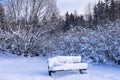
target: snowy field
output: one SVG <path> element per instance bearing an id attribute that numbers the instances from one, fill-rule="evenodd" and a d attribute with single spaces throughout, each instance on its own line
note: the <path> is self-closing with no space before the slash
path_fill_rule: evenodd
<path id="1" fill-rule="evenodd" d="M 108 67 L 110 66 L 100 65 L 89 65 L 89 67 L 87 71 L 82 74 L 80 74 L 78 70 L 74 71 L 63 71 L 57 72 L 52 74 L 52 76 L 51 78 L 48 74 L 47 62 L 47 58 L 40 57 L 36 58 L 31 58 L 15 57 L 16 56 L 8 57 L 0 56 L 0 80 L 120 80 L 120 66 Z"/>

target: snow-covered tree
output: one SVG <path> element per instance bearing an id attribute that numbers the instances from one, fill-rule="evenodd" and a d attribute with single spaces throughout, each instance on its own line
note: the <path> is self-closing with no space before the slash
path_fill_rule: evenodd
<path id="1" fill-rule="evenodd" d="M 0 3 L 0 27 L 1 29 L 5 29 L 5 14 L 3 5 Z"/>
<path id="2" fill-rule="evenodd" d="M 43 44 L 47 39 L 47 37 L 51 34 L 49 34 L 53 27 L 47 24 L 43 24 L 42 21 L 44 17 L 49 15 L 48 13 L 47 15 L 48 6 L 53 5 L 57 4 L 56 3 L 50 0 L 8 0 L 8 5 L 6 7 L 6 12 L 7 26 L 7 30 L 4 30 L 4 36 L 3 34 L 4 41 L 5 42 L 0 45 L 4 46 L 4 50 L 14 53 L 14 54 L 27 56 L 31 55 L 32 56 L 37 56 L 43 53 L 44 48 L 43 50 L 44 45 Z M 47 21 L 48 24 L 51 17 L 49 17 L 49 19 L 45 21 Z M 53 7 L 49 7 L 49 9 L 53 10 Z M 54 13 L 51 10 L 50 14 Z M 58 15 L 57 13 L 56 15 Z"/>

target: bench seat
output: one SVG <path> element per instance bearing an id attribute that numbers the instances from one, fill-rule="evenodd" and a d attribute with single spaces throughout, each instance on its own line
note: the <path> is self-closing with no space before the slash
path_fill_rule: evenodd
<path id="1" fill-rule="evenodd" d="M 65 63 L 67 64 L 63 64 L 55 66 L 49 68 L 50 71 L 56 71 L 69 70 L 76 70 L 85 69 L 83 70 L 87 69 L 88 65 L 87 63 Z"/>

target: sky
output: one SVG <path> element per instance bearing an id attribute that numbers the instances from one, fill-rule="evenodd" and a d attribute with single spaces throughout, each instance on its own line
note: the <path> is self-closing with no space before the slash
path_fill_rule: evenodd
<path id="1" fill-rule="evenodd" d="M 60 12 L 60 14 L 64 15 L 67 11 L 70 12 L 74 12 L 75 9 L 78 13 L 83 14 L 84 14 L 88 4 L 91 3 L 91 7 L 92 6 L 100 0 L 57 0 L 57 6 Z"/>
<path id="2" fill-rule="evenodd" d="M 75 9 L 79 14 L 84 14 L 88 4 L 91 3 L 91 7 L 93 7 L 95 3 L 96 3 L 100 0 L 56 0 L 57 2 L 57 6 L 59 10 L 61 15 L 64 15 L 67 11 L 70 12 L 74 12 Z M 6 3 L 4 2 L 8 0 L 0 0 L 0 2 L 4 3 Z"/>

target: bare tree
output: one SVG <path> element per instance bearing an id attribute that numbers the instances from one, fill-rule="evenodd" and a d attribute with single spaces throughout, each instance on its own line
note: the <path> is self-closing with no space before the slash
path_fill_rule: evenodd
<path id="1" fill-rule="evenodd" d="M 49 3 L 48 7 L 47 5 L 46 17 L 49 19 L 52 17 L 53 13 L 57 16 L 58 19 L 60 17 L 59 12 L 59 11 L 56 4 L 56 0 L 50 0 Z"/>
<path id="2" fill-rule="evenodd" d="M 6 8 L 6 15 L 8 24 L 8 31 L 7 29 L 4 33 L 6 37 L 4 38 L 6 39 L 4 43 L 3 43 L 6 48 L 13 53 L 14 53 L 18 55 L 24 54 L 24 56 L 32 55 L 37 55 L 42 54 L 42 49 L 44 41 L 46 41 L 48 38 L 50 34 L 48 33 L 52 30 L 48 30 L 50 29 L 46 27 L 51 27 L 46 25 L 47 24 L 42 25 L 39 23 L 42 23 L 42 20 L 44 16 L 47 16 L 47 18 L 51 17 L 47 15 L 48 10 L 51 15 L 53 10 L 55 13 L 55 9 L 57 10 L 56 6 L 52 7 L 52 6 L 50 8 L 50 4 L 51 5 L 55 5 L 56 3 L 50 0 L 8 0 L 8 4 Z M 48 8 L 49 6 L 49 10 Z"/>
<path id="3" fill-rule="evenodd" d="M 39 19 L 37 19 L 39 23 L 43 17 L 43 16 L 46 12 L 46 10 L 49 4 L 48 4 L 50 0 L 8 0 L 7 11 L 7 12 L 9 15 L 8 16 L 10 20 L 11 18 L 12 22 L 16 22 L 20 20 L 21 20 L 22 17 L 24 17 L 26 21 L 26 22 L 30 22 L 30 23 L 34 21 L 34 19 L 35 21 L 37 17 Z"/>

